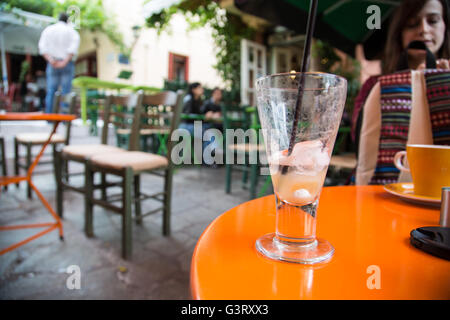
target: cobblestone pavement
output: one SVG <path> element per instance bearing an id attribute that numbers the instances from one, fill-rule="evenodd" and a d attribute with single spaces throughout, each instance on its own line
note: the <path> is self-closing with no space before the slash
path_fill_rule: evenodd
<path id="1" fill-rule="evenodd" d="M 239 174 L 233 177 L 233 194 L 225 194 L 225 168 L 211 168 L 203 166 L 177 168 L 174 179 L 172 210 L 172 236 L 164 237 L 161 231 L 161 213 L 146 218 L 141 226 L 133 225 L 133 258 L 129 261 L 121 260 L 121 221 L 119 216 L 96 206 L 94 213 L 94 238 L 87 238 L 83 231 L 83 196 L 72 192 L 65 192 L 64 241 L 60 241 L 56 230 L 0 257 L 0 299 L 190 299 L 189 282 L 191 257 L 197 240 L 207 225 L 222 213 L 235 206 L 248 200 L 248 191 L 242 189 Z M 30 202 L 26 197 L 25 183 L 18 188 L 13 185 L 7 191 L 0 194 L 0 225 L 8 225 L 51 221 L 50 216 L 35 195 Z M 0 133 L 6 138 L 9 173 L 12 174 L 13 136 L 20 132 L 39 132 L 51 128 L 46 122 L 0 123 Z M 51 166 L 37 168 L 34 182 L 51 204 L 55 203 L 55 184 Z M 35 233 L 37 229 L 0 232 L 0 249 Z M 81 273 L 81 290 L 69 290 L 65 284 L 70 275 L 65 272 L 70 265 L 79 265 Z M 96 143 L 99 138 L 88 135 L 88 128 L 75 123 L 71 143 Z M 144 174 L 142 184 L 144 191 L 155 190 L 162 187 L 162 179 Z M 152 201 L 144 204 L 143 213 L 152 208 Z M 59 131 L 64 132 L 63 125 Z"/>

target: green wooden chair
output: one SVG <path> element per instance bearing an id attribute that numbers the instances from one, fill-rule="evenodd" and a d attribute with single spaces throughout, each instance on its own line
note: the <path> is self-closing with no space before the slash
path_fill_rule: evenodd
<path id="1" fill-rule="evenodd" d="M 244 190 L 247 186 L 248 179 L 250 176 L 249 187 L 250 199 L 256 198 L 256 192 L 259 176 L 260 163 L 259 154 L 265 151 L 263 144 L 259 141 L 258 132 L 257 119 L 256 108 L 252 107 L 246 107 L 226 106 L 224 105 L 222 110 L 224 130 L 225 154 L 226 182 L 225 189 L 226 193 L 231 193 L 232 177 L 233 170 L 238 170 L 243 172 L 242 179 Z M 228 141 L 227 129 L 235 130 L 240 129 L 250 134 L 246 135 L 244 141 Z M 253 129 L 255 136 L 251 137 L 249 129 Z M 250 159 L 256 159 L 256 163 L 250 163 Z"/>
<path id="2" fill-rule="evenodd" d="M 80 172 L 68 172 L 69 163 L 80 163 L 85 167 L 89 158 L 96 155 L 114 152 L 125 152 L 126 150 L 108 144 L 109 127 L 110 123 L 117 124 L 118 119 L 127 119 L 120 123 L 127 123 L 131 127 L 138 128 L 141 106 L 142 92 L 126 96 L 120 96 L 108 95 L 105 101 L 103 117 L 104 123 L 102 131 L 101 140 L 99 144 L 91 144 L 67 145 L 60 151 L 55 152 L 55 175 L 57 188 L 56 192 L 57 212 L 63 218 L 63 195 L 65 190 L 69 190 L 85 194 L 86 190 L 85 181 L 80 184 L 72 184 L 70 178 L 76 176 L 85 175 L 85 169 Z M 106 178 L 104 174 L 101 177 L 101 183 L 95 186 L 102 190 L 102 198 L 106 200 Z M 129 146 L 132 151 L 137 146 L 138 133 L 135 133 Z M 134 113 L 129 113 L 130 109 Z"/>
<path id="3" fill-rule="evenodd" d="M 32 151 L 33 147 L 40 146 L 40 147 L 48 141 L 49 133 L 47 132 L 30 132 L 28 133 L 20 133 L 14 137 L 14 168 L 16 177 L 20 174 L 20 170 L 28 171 L 28 169 L 31 165 L 33 159 L 33 155 Z M 60 92 L 55 92 L 53 112 L 56 113 L 60 113 L 62 103 L 67 103 L 69 109 L 63 111 L 74 115 L 76 100 L 76 94 L 72 92 L 65 96 L 61 96 Z M 60 145 L 68 145 L 70 141 L 71 126 L 73 125 L 69 121 L 66 125 L 65 134 L 54 133 L 50 143 L 52 145 L 54 154 Z M 31 185 L 27 184 L 27 195 L 28 199 L 32 199 Z M 53 163 L 55 159 L 40 161 L 39 165 Z M 21 147 L 25 147 L 26 151 L 24 156 L 20 153 Z"/>
<path id="4" fill-rule="evenodd" d="M 96 89 L 87 90 L 86 97 L 87 95 L 87 109 L 88 117 L 90 120 L 89 133 L 93 136 L 98 136 L 98 131 L 97 122 L 99 115 L 102 111 L 102 105 L 104 104 L 104 100 L 107 96 L 105 94 Z"/>
<path id="5" fill-rule="evenodd" d="M 86 168 L 86 184 L 85 207 L 86 232 L 88 236 L 93 236 L 93 205 L 98 205 L 121 215 L 122 219 L 122 255 L 125 260 L 132 257 L 132 202 L 135 206 L 135 218 L 137 223 L 141 225 L 143 217 L 162 211 L 163 213 L 162 229 L 165 236 L 170 235 L 171 198 L 173 173 L 174 167 L 170 159 L 171 151 L 175 143 L 169 140 L 167 147 L 167 155 L 160 155 L 138 151 L 137 143 L 131 146 L 127 152 L 112 153 L 94 156 L 89 159 Z M 140 130 L 148 129 L 155 130 L 169 130 L 169 136 L 178 126 L 182 104 L 182 92 L 176 93 L 169 91 L 149 95 L 143 95 L 142 104 L 146 106 L 153 106 L 158 109 L 158 113 L 141 113 L 141 118 L 146 117 L 146 121 L 139 121 L 139 128 L 133 127 L 131 135 L 138 134 Z M 118 197 L 102 199 L 95 196 L 94 191 L 94 175 L 98 171 L 108 176 L 121 177 L 120 185 L 122 190 Z M 145 194 L 140 187 L 141 174 L 148 173 L 164 178 L 163 190 L 154 194 Z M 141 201 L 151 199 L 162 202 L 162 206 L 143 214 L 141 208 Z"/>

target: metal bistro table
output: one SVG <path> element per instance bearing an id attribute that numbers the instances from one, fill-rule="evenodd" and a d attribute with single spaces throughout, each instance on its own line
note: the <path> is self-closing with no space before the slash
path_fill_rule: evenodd
<path id="1" fill-rule="evenodd" d="M 74 115 L 53 114 L 31 113 L 7 113 L 5 114 L 0 114 L 0 121 L 35 121 L 39 120 L 50 121 L 54 121 L 54 126 L 46 142 L 42 147 L 40 151 L 29 168 L 26 176 L 4 176 L 0 177 L 0 186 L 18 183 L 22 181 L 27 181 L 35 192 L 43 204 L 55 220 L 55 222 L 8 226 L 0 226 L 0 231 L 35 228 L 47 228 L 28 238 L 10 246 L 4 249 L 0 249 L 0 256 L 19 247 L 50 232 L 55 229 L 59 230 L 60 239 L 63 239 L 63 228 L 61 220 L 41 193 L 32 181 L 32 175 L 34 170 L 61 121 L 70 121 L 75 119 Z"/>
<path id="2" fill-rule="evenodd" d="M 199 239 L 193 255 L 191 269 L 191 291 L 193 299 L 450 299 L 450 261 L 435 257 L 413 247 L 409 242 L 410 231 L 421 226 L 437 226 L 439 222 L 439 208 L 407 203 L 384 191 L 382 186 L 324 187 L 319 204 L 317 229 L 318 237 L 327 239 L 335 247 L 335 253 L 331 260 L 324 264 L 311 266 L 274 261 L 262 256 L 255 248 L 255 240 L 262 235 L 275 231 L 275 200 L 273 195 L 249 201 L 224 213 L 210 224 Z"/>

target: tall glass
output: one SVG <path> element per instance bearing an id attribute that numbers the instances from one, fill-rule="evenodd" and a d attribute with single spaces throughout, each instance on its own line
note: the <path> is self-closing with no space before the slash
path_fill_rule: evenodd
<path id="1" fill-rule="evenodd" d="M 262 236 L 257 240 L 256 247 L 262 254 L 272 259 L 307 264 L 313 264 L 329 259 L 334 254 L 334 249 L 328 241 L 316 238 L 316 224 L 318 203 L 344 108 L 347 90 L 347 81 L 343 78 L 335 75 L 323 73 L 304 73 L 302 79 L 302 73 L 289 73 L 285 74 L 277 74 L 259 78 L 256 82 L 258 108 L 276 200 L 276 232 Z M 293 128 L 296 101 L 300 81 L 303 81 L 303 93 L 295 137 L 295 141 L 290 141 Z M 291 142 L 292 150 L 288 151 Z"/>

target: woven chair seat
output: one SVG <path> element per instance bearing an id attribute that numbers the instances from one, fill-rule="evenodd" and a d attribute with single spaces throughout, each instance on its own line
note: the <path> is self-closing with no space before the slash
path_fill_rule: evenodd
<path id="1" fill-rule="evenodd" d="M 167 167 L 168 166 L 168 162 L 167 158 L 159 155 L 144 152 L 136 151 L 128 151 L 122 152 L 109 154 L 105 154 L 93 156 L 90 160 L 93 165 L 98 167 L 109 168 L 118 170 L 123 169 L 127 167 L 131 167 L 135 173 L 137 172 Z"/>
<path id="2" fill-rule="evenodd" d="M 158 129 L 154 128 L 156 129 L 141 129 L 140 131 L 140 135 L 163 134 L 168 134 L 170 133 L 170 129 Z M 131 129 L 127 129 L 122 128 L 118 129 L 117 129 L 116 133 L 120 135 L 127 135 L 131 134 Z"/>
<path id="3" fill-rule="evenodd" d="M 258 144 L 253 144 L 243 143 L 241 144 L 231 144 L 227 147 L 231 150 L 242 151 L 247 152 L 264 151 L 265 149 L 264 145 Z"/>
<path id="4" fill-rule="evenodd" d="M 168 134 L 170 133 L 170 129 L 158 129 L 154 128 L 156 129 L 141 129 L 140 132 L 141 135 L 161 134 Z"/>
<path id="5" fill-rule="evenodd" d="M 336 155 L 332 156 L 330 162 L 329 166 L 335 167 L 338 169 L 342 168 L 347 169 L 353 169 L 356 167 L 357 163 L 356 155 L 354 154 L 348 154 L 344 155 Z"/>
<path id="6" fill-rule="evenodd" d="M 101 144 L 93 144 L 89 145 L 70 145 L 66 146 L 62 149 L 62 153 L 65 157 L 69 157 L 73 159 L 84 160 L 88 159 L 95 155 L 102 154 L 125 152 L 126 150 L 113 146 Z"/>
<path id="7" fill-rule="evenodd" d="M 28 144 L 29 143 L 37 145 L 44 144 L 48 139 L 50 134 L 48 133 L 23 133 L 17 135 L 16 138 L 19 143 L 24 143 Z M 55 133 L 52 137 L 51 141 L 50 142 L 51 144 L 60 143 L 64 143 L 66 140 L 65 136 L 61 134 Z"/>

